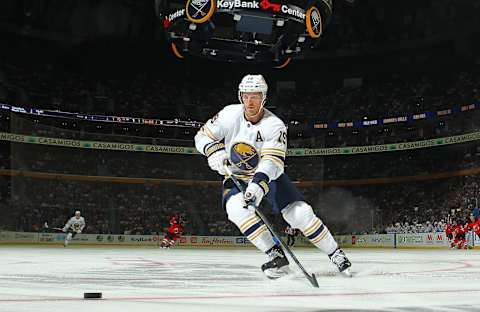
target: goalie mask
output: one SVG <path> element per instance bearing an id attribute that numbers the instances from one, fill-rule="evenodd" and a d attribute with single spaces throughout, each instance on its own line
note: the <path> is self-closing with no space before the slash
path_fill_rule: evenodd
<path id="1" fill-rule="evenodd" d="M 261 75 L 246 75 L 242 80 L 239 85 L 238 96 L 240 103 L 244 104 L 242 98 L 242 93 L 251 92 L 262 92 L 262 102 L 261 107 L 262 109 L 266 101 L 267 96 L 268 86 L 263 76 Z"/>

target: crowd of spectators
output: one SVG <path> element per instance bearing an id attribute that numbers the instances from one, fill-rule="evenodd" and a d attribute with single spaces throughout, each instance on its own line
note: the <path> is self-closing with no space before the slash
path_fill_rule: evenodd
<path id="1" fill-rule="evenodd" d="M 371 94 L 371 98 L 360 102 L 356 96 L 349 96 L 344 108 L 338 103 L 320 104 L 323 100 L 330 97 L 313 96 L 307 92 L 290 93 L 286 98 L 280 100 L 281 96 L 278 96 L 276 101 L 285 105 L 277 105 L 274 111 L 288 120 L 289 134 L 288 138 L 290 147 L 333 147 L 384 144 L 414 141 L 454 135 L 477 131 L 480 111 L 477 109 L 450 115 L 412 122 L 367 127 L 361 128 L 313 129 L 314 120 L 321 119 L 320 122 L 331 121 L 349 121 L 346 117 L 353 112 L 359 118 L 369 112 L 368 118 L 386 116 L 397 116 L 418 110 L 409 110 L 407 96 L 402 103 L 400 94 L 397 102 L 405 104 L 404 110 L 399 109 L 397 114 L 370 115 L 375 111 L 389 111 L 391 106 L 376 104 L 375 96 L 382 92 L 370 92 L 366 86 L 361 93 Z M 3 131 L 26 134 L 74 139 L 183 146 L 193 146 L 193 138 L 198 128 L 188 128 L 157 126 L 85 121 L 31 116 L 3 111 L 0 115 L 0 127 Z M 172 118 L 186 115 L 177 111 L 198 113 L 202 115 L 198 120 L 205 121 L 226 103 L 236 102 L 232 86 L 230 91 L 223 90 L 224 94 L 232 94 L 230 101 L 215 102 L 217 96 L 197 97 L 206 88 L 190 88 L 188 94 L 183 95 L 183 105 L 175 105 L 169 111 L 168 115 L 157 115 L 153 113 L 148 117 L 161 118 Z M 467 73 L 468 79 L 463 80 L 464 84 L 454 85 L 448 93 L 437 97 L 443 105 L 423 104 L 419 111 L 445 109 L 466 104 L 479 103 L 480 97 L 478 84 L 479 78 L 473 73 Z M 145 117 L 149 114 L 137 114 L 142 111 L 140 106 L 132 105 L 129 113 L 125 110 L 113 110 L 112 114 L 141 116 Z M 104 105 L 96 103 L 97 110 L 88 110 L 88 106 L 77 105 L 76 111 L 105 114 Z M 354 108 L 356 103 L 364 102 L 368 106 L 359 110 L 348 109 L 349 101 Z M 454 94 L 463 95 L 458 101 L 448 100 Z M 222 94 L 222 89 L 214 89 L 215 94 Z M 334 112 L 322 113 L 323 108 Z M 388 88 L 384 94 L 390 94 Z M 64 103 L 56 108 L 64 107 Z M 313 104 L 313 99 L 319 104 Z M 341 107 L 336 110 L 331 107 Z M 354 88 L 350 92 L 357 92 Z M 457 81 L 452 77 L 452 82 Z"/>
<path id="2" fill-rule="evenodd" d="M 184 179 L 196 181 L 220 181 L 220 176 L 209 169 L 205 157 L 197 155 L 170 154 L 147 152 L 134 152 L 64 147 L 57 147 L 35 144 L 13 143 L 2 141 L 0 146 L 5 153 L 0 154 L 0 168 L 51 173 L 96 176 L 156 179 Z M 480 145 L 475 142 L 456 145 L 391 152 L 322 156 L 287 156 L 285 170 L 293 180 L 302 182 L 307 181 L 325 182 L 339 180 L 370 179 L 382 179 L 415 177 L 424 179 L 433 178 L 438 174 L 454 175 L 459 170 L 476 168 L 480 167 Z"/>
<path id="3" fill-rule="evenodd" d="M 213 115 L 225 105 L 238 102 L 236 81 L 226 81 L 209 88 L 206 81 L 198 83 L 191 81 L 172 81 L 156 77 L 152 74 L 143 74 L 123 79 L 111 79 L 92 77 L 74 71 L 66 72 L 56 65 L 34 65 L 34 71 L 28 65 L 8 64 L 0 64 L 0 101 L 22 106 L 77 112 L 88 114 L 111 114 L 123 116 L 204 121 Z M 447 109 L 457 106 L 471 104 L 480 101 L 479 73 L 474 70 L 470 72 L 459 72 L 439 77 L 437 73 L 428 74 L 418 77 L 412 75 L 383 78 L 379 81 L 365 81 L 360 87 L 328 88 L 312 88 L 307 92 L 301 89 L 297 91 L 274 91 L 276 87 L 272 84 L 270 90 L 271 105 L 275 106 L 275 112 L 287 122 L 294 121 L 306 124 L 316 121 L 324 122 L 347 121 L 403 116 L 407 114 Z"/>
<path id="4" fill-rule="evenodd" d="M 443 220 L 438 221 L 434 221 L 433 224 L 429 221 L 427 221 L 424 223 L 416 223 L 410 224 L 407 222 L 402 223 L 398 222 L 388 225 L 385 230 L 386 234 L 401 233 L 424 233 L 441 232 L 445 232 L 445 227 L 447 223 Z"/>
<path id="5" fill-rule="evenodd" d="M 454 177 L 437 180 L 382 184 L 368 184 L 338 187 L 325 187 L 320 191 L 314 188 L 303 188 L 304 192 L 319 212 L 326 223 L 334 233 L 351 234 L 384 233 L 393 229 L 401 231 L 422 231 L 431 227 L 437 230 L 453 219 L 465 221 L 475 207 L 480 196 L 480 185 L 477 174 L 463 177 Z"/>
<path id="6" fill-rule="evenodd" d="M 334 90 L 322 90 L 321 87 L 306 91 L 307 90 L 284 92 L 278 98 L 278 114 L 287 120 L 297 120 L 301 121 L 312 120 L 327 122 L 337 121 L 346 122 L 355 120 L 372 119 L 402 116 L 408 114 L 447 109 L 456 106 L 474 103 L 480 101 L 480 83 L 479 74 L 474 72 L 460 72 L 453 75 L 435 77 L 424 75 L 420 77 L 410 76 L 403 77 L 395 76 L 383 79 L 381 82 L 367 81 L 362 85 L 357 87 L 345 87 Z"/>
<path id="7" fill-rule="evenodd" d="M 88 221 L 88 233 L 162 233 L 168 225 L 168 219 L 174 212 L 185 215 L 187 233 L 198 235 L 235 235 L 240 232 L 228 221 L 220 203 L 221 195 L 220 178 L 215 176 L 216 182 L 208 183 L 184 177 L 179 181 L 169 180 L 138 184 L 131 180 L 121 180 L 116 183 L 103 181 L 95 177 L 80 182 L 67 176 L 58 175 L 55 179 L 46 179 L 9 176 L 4 176 L 0 178 L 2 188 L 0 204 L 2 208 L 2 227 L 25 231 L 39 230 L 45 220 L 52 226 L 60 226 L 72 212 L 80 209 Z M 472 209 L 480 195 L 480 185 L 477 175 L 451 177 L 421 181 L 409 180 L 397 183 L 386 180 L 384 184 L 359 180 L 351 185 L 344 185 L 326 180 L 324 185 L 318 184 L 308 184 L 309 180 L 303 180 L 299 185 L 306 198 L 314 207 L 335 234 L 383 232 L 397 227 L 398 222 L 402 231 L 422 230 L 431 226 L 442 226 L 453 212 L 461 219 L 460 215 Z M 294 181 L 301 179 L 301 173 L 298 172 L 291 176 Z M 277 225 L 282 228 L 281 218 L 274 217 Z M 144 164 L 137 161 L 135 166 L 139 168 Z M 310 167 L 304 167 L 304 172 L 312 171 Z M 190 168 L 199 168 L 204 165 Z"/>
<path id="8" fill-rule="evenodd" d="M 29 178 L 11 178 L 1 177 L 2 184 L 9 184 L 9 191 L 2 194 L 0 205 L 3 217 L 0 228 L 21 231 L 40 231 L 45 221 L 52 227 L 61 227 L 70 218 L 74 211 L 80 210 L 85 218 L 87 225 L 84 233 L 158 234 L 165 233 L 169 226 L 168 221 L 171 216 L 176 213 L 183 216 L 185 230 L 185 234 L 206 235 L 235 235 L 237 230 L 226 220 L 226 216 L 220 205 L 220 192 L 218 187 L 200 186 L 188 186 L 164 184 L 112 184 L 90 181 L 72 181 L 59 179 L 53 180 L 37 180 Z"/>
<path id="9" fill-rule="evenodd" d="M 184 216 L 186 234 L 205 235 L 238 235 L 239 231 L 228 220 L 221 206 L 220 177 L 208 169 L 205 159 L 201 156 L 95 150 L 13 143 L 0 141 L 0 168 L 61 174 L 54 179 L 44 179 L 21 176 L 0 176 L 0 228 L 22 231 L 40 231 L 45 221 L 52 227 L 61 227 L 75 210 L 80 210 L 87 220 L 86 233 L 111 233 L 138 234 L 165 233 L 171 215 L 178 212 Z M 421 180 L 411 178 L 394 184 L 390 178 L 410 176 L 425 176 L 464 169 L 480 167 L 480 147 L 477 142 L 449 146 L 390 152 L 318 157 L 288 157 L 286 171 L 294 181 L 315 183 L 299 184 L 306 197 L 335 234 L 355 233 L 440 231 L 453 212 L 459 219 L 477 203 L 473 200 L 480 197 L 478 174 Z M 290 147 L 315 147 L 378 144 L 419 140 L 478 130 L 478 112 L 470 111 L 426 122 L 428 128 L 402 133 L 393 127 L 372 127 L 374 134 L 355 140 L 353 133 L 331 135 L 331 129 L 322 129 L 310 135 L 319 138 L 312 141 L 305 132 L 313 122 L 336 122 L 402 116 L 407 114 L 448 109 L 454 106 L 467 105 L 480 102 L 480 78 L 478 68 L 474 67 L 470 71 L 445 74 L 393 74 L 388 78 L 365 78 L 359 87 L 323 88 L 312 82 L 312 88 L 293 91 L 277 90 L 275 84 L 271 84 L 268 105 L 290 125 Z M 15 62 L 0 63 L 0 102 L 21 106 L 93 114 L 205 121 L 225 105 L 237 102 L 237 81 L 228 80 L 219 82 L 171 79 L 149 72 L 121 78 L 109 78 L 62 67 L 56 64 L 23 64 Z M 322 39 L 329 48 L 346 49 L 425 38 L 449 32 L 462 7 L 450 0 L 417 2 L 418 9 L 412 14 L 403 3 L 394 4 L 391 9 L 379 8 L 371 1 L 363 1 L 351 19 L 346 11 L 334 17 L 332 28 L 339 40 L 328 34 Z M 169 144 L 168 138 L 183 139 L 185 146 L 191 146 L 196 129 L 159 128 L 155 132 L 141 127 L 63 120 L 60 126 L 44 119 L 0 112 L 0 131 L 61 138 L 148 144 Z M 110 182 L 102 181 L 98 176 L 162 179 L 166 181 L 135 183 L 127 179 Z M 385 183 L 376 185 L 371 181 L 358 181 L 347 186 L 337 181 L 374 178 Z M 65 176 L 72 174 L 92 176 L 82 182 Z M 279 229 L 284 227 L 278 216 L 273 218 Z M 377 27 L 388 23 L 390 27 Z"/>
<path id="10" fill-rule="evenodd" d="M 477 142 L 458 146 L 447 146 L 421 149 L 390 152 L 358 154 L 350 155 L 339 155 L 319 157 L 288 157 L 286 163 L 288 173 L 297 179 L 307 181 L 322 180 L 358 179 L 365 178 L 381 178 L 425 175 L 471 168 L 480 166 L 480 146 Z"/>

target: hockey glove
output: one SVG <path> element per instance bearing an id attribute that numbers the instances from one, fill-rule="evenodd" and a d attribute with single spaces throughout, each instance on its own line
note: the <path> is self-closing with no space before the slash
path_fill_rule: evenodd
<path id="1" fill-rule="evenodd" d="M 248 207 L 251 203 L 258 207 L 262 199 L 269 191 L 268 182 L 269 179 L 267 175 L 263 173 L 256 173 L 253 178 L 248 185 L 245 191 L 244 195 L 244 199 L 247 206 Z"/>
<path id="2" fill-rule="evenodd" d="M 221 175 L 225 175 L 226 173 L 224 169 L 224 165 L 228 157 L 227 153 L 226 153 L 224 144 L 219 142 L 213 142 L 205 147 L 205 154 L 208 158 L 208 162 L 209 166 L 212 170 L 217 171 Z"/>

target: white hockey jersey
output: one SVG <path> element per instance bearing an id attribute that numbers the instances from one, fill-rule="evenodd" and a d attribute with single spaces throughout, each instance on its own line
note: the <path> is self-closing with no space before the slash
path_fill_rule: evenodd
<path id="1" fill-rule="evenodd" d="M 198 132 L 195 137 L 195 146 L 200 153 L 207 155 L 207 150 L 212 143 L 223 141 L 231 164 L 233 164 L 232 172 L 239 178 L 247 181 L 251 179 L 255 173 L 260 172 L 265 174 L 269 177 L 270 181 L 275 180 L 284 172 L 284 161 L 286 156 L 287 144 L 287 135 L 286 128 L 283 122 L 269 110 L 265 109 L 263 118 L 255 124 L 245 119 L 244 114 L 244 106 L 241 104 L 227 105 L 216 115 L 207 121 L 207 122 Z"/>
<path id="2" fill-rule="evenodd" d="M 65 225 L 63 229 L 63 231 L 66 231 L 71 228 L 73 231 L 77 232 L 81 232 L 85 226 L 85 221 L 83 217 L 78 218 L 78 219 L 74 216 L 75 217 L 71 217 L 67 223 Z"/>

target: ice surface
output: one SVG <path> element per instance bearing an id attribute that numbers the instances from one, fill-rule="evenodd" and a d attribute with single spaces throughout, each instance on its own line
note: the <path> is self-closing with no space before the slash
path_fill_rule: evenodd
<path id="1" fill-rule="evenodd" d="M 294 249 L 298 257 L 308 271 L 316 273 L 320 288 L 313 288 L 296 267 L 291 263 L 293 274 L 282 279 L 273 281 L 266 279 L 259 268 L 266 256 L 253 249 L 174 249 L 167 250 L 148 248 L 67 247 L 57 246 L 32 247 L 0 246 L 0 311 L 32 311 L 36 312 L 69 311 L 113 311 L 117 312 L 172 311 L 192 312 L 199 311 L 268 311 L 283 312 L 290 311 L 307 312 L 326 311 L 480 311 L 480 250 L 427 250 L 353 249 L 345 251 L 353 264 L 352 271 L 356 276 L 352 278 L 346 278 L 337 273 L 325 255 L 314 249 Z M 103 300 L 83 300 L 83 292 L 103 292 Z"/>

